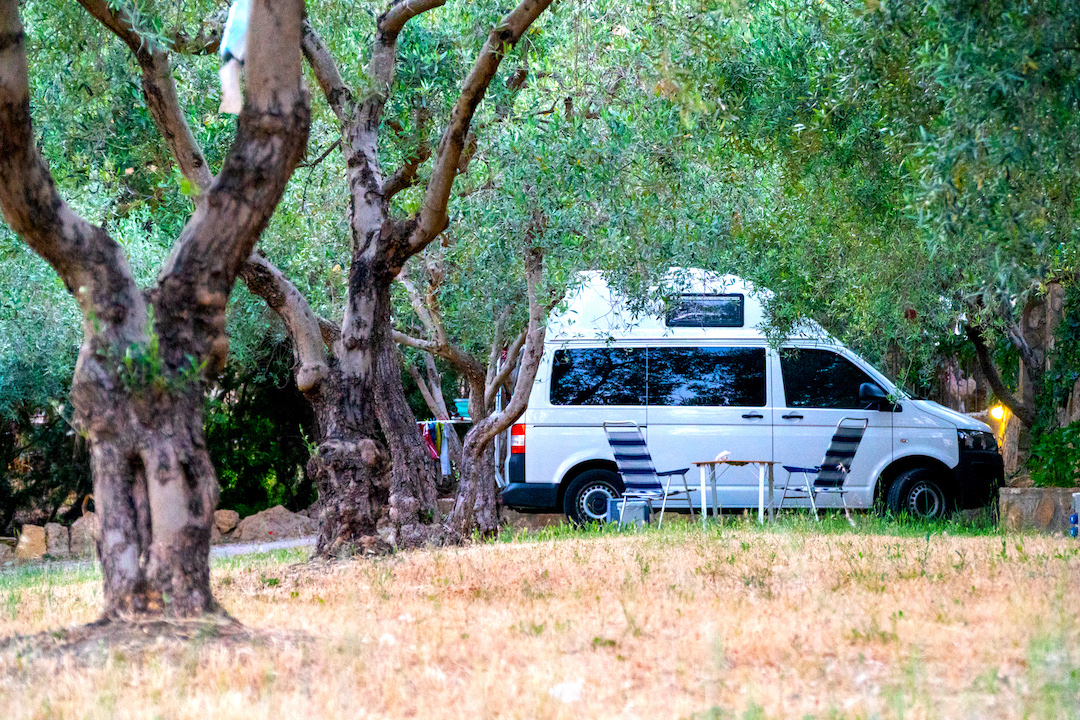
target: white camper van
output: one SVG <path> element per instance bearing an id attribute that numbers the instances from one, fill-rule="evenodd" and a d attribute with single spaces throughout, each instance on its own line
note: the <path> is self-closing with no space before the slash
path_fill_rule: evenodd
<path id="1" fill-rule="evenodd" d="M 763 292 L 734 276 L 720 276 L 700 270 L 677 270 L 681 300 L 671 311 L 653 316 L 633 316 L 598 274 L 587 274 L 581 287 L 549 321 L 545 350 L 525 414 L 511 430 L 506 486 L 500 492 L 504 505 L 523 512 L 563 512 L 576 523 L 605 518 L 608 498 L 619 496 L 623 486 L 602 426 L 605 421 L 633 421 L 642 428 L 657 471 L 684 469 L 728 451 L 732 460 L 774 461 L 778 486 L 788 480 L 782 466 L 819 466 L 841 418 L 865 419 L 868 425 L 845 482 L 847 506 L 868 509 L 879 499 L 894 511 L 935 518 L 953 509 L 986 505 L 1003 477 L 1003 464 L 989 426 L 932 402 L 912 399 L 875 368 L 812 324 L 774 350 L 761 332 Z M 748 508 L 758 506 L 757 474 L 732 469 L 718 492 L 723 508 Z M 839 504 L 839 497 L 820 497 L 819 505 Z M 785 502 L 785 508 L 809 503 L 805 499 Z M 700 495 L 693 492 L 691 502 L 700 503 Z"/>

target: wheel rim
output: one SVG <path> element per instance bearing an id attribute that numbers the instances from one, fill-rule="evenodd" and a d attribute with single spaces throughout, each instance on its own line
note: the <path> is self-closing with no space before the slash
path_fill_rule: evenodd
<path id="1" fill-rule="evenodd" d="M 578 496 L 577 509 L 582 521 L 602 521 L 607 519 L 608 499 L 619 497 L 616 491 L 609 485 L 602 483 L 594 483 L 585 487 Z"/>
<path id="2" fill-rule="evenodd" d="M 919 481 L 913 485 L 907 496 L 907 508 L 913 515 L 924 518 L 937 518 L 943 513 L 945 502 L 942 492 L 936 485 L 925 481 Z"/>

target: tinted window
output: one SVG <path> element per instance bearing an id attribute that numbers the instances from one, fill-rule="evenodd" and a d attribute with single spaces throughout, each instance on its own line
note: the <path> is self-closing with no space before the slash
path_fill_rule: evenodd
<path id="1" fill-rule="evenodd" d="M 651 405 L 676 406 L 764 406 L 766 402 L 766 389 L 765 372 L 766 356 L 764 348 L 673 348 L 649 348 L 649 401 Z"/>
<path id="2" fill-rule="evenodd" d="M 670 327 L 742 327 L 744 323 L 744 296 L 740 294 L 718 295 L 695 295 L 689 294 L 682 296 L 679 303 L 667 313 L 666 324 Z"/>
<path id="3" fill-rule="evenodd" d="M 782 349 L 780 354 L 782 373 L 788 407 L 851 409 L 861 409 L 866 406 L 858 400 L 859 387 L 862 383 L 875 381 L 850 361 L 831 351 L 814 349 Z"/>
<path id="4" fill-rule="evenodd" d="M 641 348 L 596 348 L 585 349 L 559 350 L 555 352 L 552 372 L 551 401 L 552 405 L 645 405 L 645 351 Z"/>

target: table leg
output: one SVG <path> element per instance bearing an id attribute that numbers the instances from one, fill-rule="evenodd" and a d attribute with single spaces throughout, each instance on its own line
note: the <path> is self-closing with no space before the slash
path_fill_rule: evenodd
<path id="1" fill-rule="evenodd" d="M 710 481 L 710 488 L 714 519 L 718 524 L 720 520 L 720 507 L 717 498 L 717 480 L 716 471 L 717 465 L 711 466 Z"/>
<path id="2" fill-rule="evenodd" d="M 774 524 L 776 517 L 776 512 L 774 504 L 774 466 L 772 462 L 768 466 L 768 481 L 769 503 L 769 512 L 770 522 Z"/>
<path id="3" fill-rule="evenodd" d="M 759 464 L 759 510 L 758 514 L 759 524 L 764 524 L 764 516 L 765 508 L 764 504 L 765 488 L 765 464 Z"/>
<path id="4" fill-rule="evenodd" d="M 703 530 L 706 523 L 708 512 L 708 508 L 706 494 L 706 476 L 707 470 L 705 465 L 699 466 L 700 474 L 701 515 L 702 513 Z"/>

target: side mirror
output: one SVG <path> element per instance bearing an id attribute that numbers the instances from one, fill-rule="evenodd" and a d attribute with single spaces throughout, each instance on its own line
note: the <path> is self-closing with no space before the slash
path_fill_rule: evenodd
<path id="1" fill-rule="evenodd" d="M 874 383 L 867 382 L 860 385 L 859 392 L 859 399 L 861 403 L 866 403 L 868 409 L 886 410 L 895 411 L 896 407 L 889 399 L 889 397 L 881 387 Z"/>

